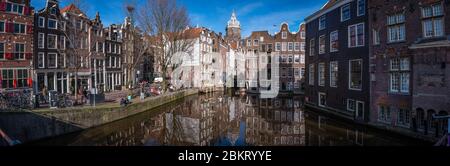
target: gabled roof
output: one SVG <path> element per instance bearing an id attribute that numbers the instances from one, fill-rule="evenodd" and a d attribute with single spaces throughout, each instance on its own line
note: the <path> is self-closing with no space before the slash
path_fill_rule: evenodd
<path id="1" fill-rule="evenodd" d="M 85 17 L 87 17 L 87 15 L 81 11 L 78 7 L 75 6 L 77 5 L 71 4 L 68 6 L 67 6 L 60 10 L 62 14 L 63 13 L 64 13 L 68 12 L 80 15 L 80 14 Z"/>

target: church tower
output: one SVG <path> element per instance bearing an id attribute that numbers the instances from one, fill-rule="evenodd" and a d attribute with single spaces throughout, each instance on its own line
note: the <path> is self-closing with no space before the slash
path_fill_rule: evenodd
<path id="1" fill-rule="evenodd" d="M 226 29 L 226 34 L 225 39 L 230 42 L 237 43 L 239 43 L 241 39 L 241 32 L 240 23 L 237 19 L 234 10 L 229 21 L 228 22 Z"/>

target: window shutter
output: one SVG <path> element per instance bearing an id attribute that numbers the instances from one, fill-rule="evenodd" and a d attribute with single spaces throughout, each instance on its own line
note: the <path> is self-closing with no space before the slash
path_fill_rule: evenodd
<path id="1" fill-rule="evenodd" d="M 9 32 L 12 33 L 14 32 L 14 24 L 15 23 L 11 22 L 9 24 Z"/>
<path id="2" fill-rule="evenodd" d="M 8 20 L 6 20 L 5 23 L 5 32 L 9 33 L 7 32 L 9 32 L 9 27 L 10 29 Z"/>
<path id="3" fill-rule="evenodd" d="M 27 53 L 25 54 L 26 58 L 27 59 L 32 59 L 32 53 Z"/>
<path id="4" fill-rule="evenodd" d="M 16 88 L 17 88 L 17 79 L 14 79 L 13 82 L 13 87 Z"/>
<path id="5" fill-rule="evenodd" d="M 33 25 L 27 25 L 27 33 L 29 34 L 33 34 Z"/>
<path id="6" fill-rule="evenodd" d="M 24 8 L 24 14 L 26 15 L 30 15 L 30 8 L 26 6 Z"/>
<path id="7" fill-rule="evenodd" d="M 6 2 L 0 2 L 0 11 L 6 11 Z"/>

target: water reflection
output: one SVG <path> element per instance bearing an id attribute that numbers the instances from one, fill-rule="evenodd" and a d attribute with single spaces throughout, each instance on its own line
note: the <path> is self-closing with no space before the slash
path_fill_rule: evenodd
<path id="1" fill-rule="evenodd" d="M 300 97 L 269 99 L 261 99 L 257 96 L 234 97 L 221 94 L 207 94 L 209 95 L 192 96 L 159 108 L 119 121 L 103 126 L 78 133 L 68 135 L 53 139 L 40 142 L 37 144 L 62 145 L 126 146 L 158 146 L 162 145 L 183 146 L 290 146 L 330 146 L 353 145 L 402 145 L 417 144 L 418 141 L 405 138 L 400 138 L 373 132 L 361 127 L 337 121 L 302 109 L 302 102 Z"/>

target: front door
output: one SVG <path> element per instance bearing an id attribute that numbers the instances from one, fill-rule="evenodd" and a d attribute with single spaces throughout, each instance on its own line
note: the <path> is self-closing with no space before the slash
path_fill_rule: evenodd
<path id="1" fill-rule="evenodd" d="M 356 109 L 356 119 L 360 120 L 364 120 L 364 102 L 358 101 L 357 100 Z"/>

